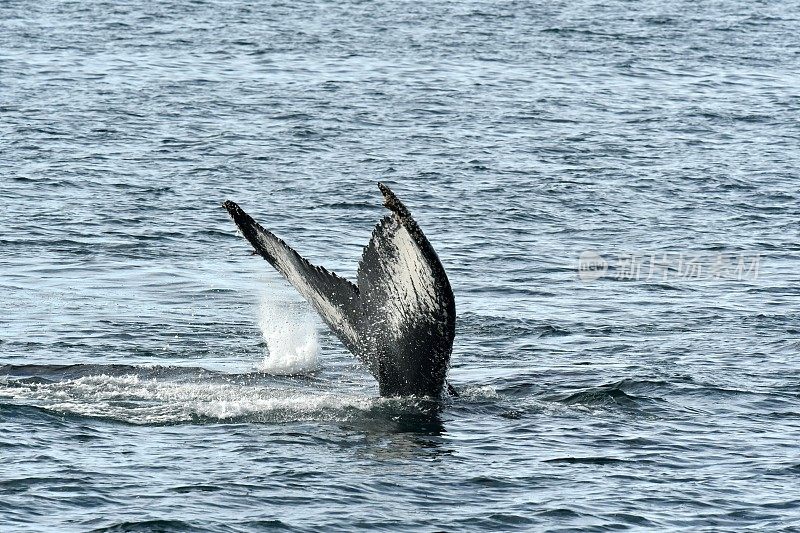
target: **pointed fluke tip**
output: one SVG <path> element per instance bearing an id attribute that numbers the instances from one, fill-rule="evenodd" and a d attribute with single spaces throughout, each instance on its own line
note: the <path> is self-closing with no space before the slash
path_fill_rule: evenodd
<path id="1" fill-rule="evenodd" d="M 227 200 L 221 205 L 230 213 L 231 217 L 236 218 L 236 216 L 242 213 L 241 208 L 234 201 Z"/>
<path id="2" fill-rule="evenodd" d="M 379 181 L 378 186 L 384 197 L 384 206 L 402 218 L 410 217 L 410 213 L 403 203 L 399 199 L 391 190 L 388 186 L 380 182 Z"/>
<path id="3" fill-rule="evenodd" d="M 228 212 L 230 216 L 239 229 L 242 229 L 243 225 L 245 225 L 252 221 L 248 215 L 241 209 L 239 205 L 232 201 L 226 200 L 222 205 Z"/>

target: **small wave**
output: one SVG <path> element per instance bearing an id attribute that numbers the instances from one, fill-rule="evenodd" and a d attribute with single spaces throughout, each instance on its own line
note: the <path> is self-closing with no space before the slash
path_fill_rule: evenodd
<path id="1" fill-rule="evenodd" d="M 577 518 L 581 516 L 580 514 L 573 510 L 566 508 L 556 508 L 554 509 L 548 509 L 536 512 L 537 516 L 544 517 L 551 517 L 561 519 L 568 519 Z"/>
<path id="2" fill-rule="evenodd" d="M 541 332 L 539 336 L 542 337 L 556 337 L 567 336 L 571 334 L 570 330 L 553 325 L 548 324 L 540 327 Z"/>
<path id="3" fill-rule="evenodd" d="M 559 399 L 560 402 L 566 405 L 600 406 L 613 405 L 620 405 L 628 407 L 634 407 L 638 405 L 638 399 L 634 396 L 627 394 L 620 388 L 619 384 L 613 384 L 611 385 L 605 385 L 580 391 Z"/>
<path id="4" fill-rule="evenodd" d="M 55 364 L 33 365 L 8 365 L 0 365 L 0 375 L 6 378 L 9 383 L 24 383 L 25 380 L 54 382 L 101 374 L 111 376 L 134 375 L 142 379 L 151 378 L 162 378 L 198 379 L 217 374 L 216 372 L 200 367 L 192 367 L 149 365 L 136 366 L 121 364 L 75 364 L 61 365 Z"/>
<path id="5" fill-rule="evenodd" d="M 22 493 L 38 486 L 45 486 L 63 481 L 63 479 L 59 477 L 51 477 L 31 476 L 33 477 L 15 478 L 0 481 L 0 488 L 5 494 Z"/>
<path id="6" fill-rule="evenodd" d="M 185 533 L 208 531 L 205 529 L 197 527 L 187 522 L 179 520 L 166 520 L 154 519 L 156 520 L 130 521 L 122 522 L 108 526 L 90 530 L 94 533 L 117 533 L 150 532 L 157 531 L 161 533 Z"/>
<path id="7" fill-rule="evenodd" d="M 374 208 L 373 204 L 367 201 L 352 201 L 350 202 L 338 201 L 336 202 L 329 202 L 321 205 L 320 207 L 326 207 L 334 209 L 349 210 L 366 210 Z"/>
<path id="8" fill-rule="evenodd" d="M 181 494 L 197 492 L 217 492 L 223 490 L 223 488 L 218 486 L 208 485 L 187 485 L 175 487 L 168 489 L 169 491 Z"/>
<path id="9" fill-rule="evenodd" d="M 502 335 L 517 337 L 535 334 L 541 337 L 558 337 L 571 335 L 572 331 L 564 326 L 526 318 L 517 318 L 477 314 L 473 312 L 466 312 L 459 316 L 459 329 L 465 333 L 491 335 L 495 337 Z"/>
<path id="10" fill-rule="evenodd" d="M 624 463 L 628 460 L 610 457 L 574 457 L 570 456 L 568 457 L 564 457 L 548 459 L 543 460 L 543 462 L 548 463 L 580 464 L 597 465 L 604 465 Z"/>

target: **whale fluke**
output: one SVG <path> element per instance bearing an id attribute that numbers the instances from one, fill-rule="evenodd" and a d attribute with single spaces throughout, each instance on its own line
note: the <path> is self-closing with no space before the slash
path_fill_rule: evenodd
<path id="1" fill-rule="evenodd" d="M 223 205 L 228 211 L 239 229 L 255 250 L 286 278 L 315 309 L 330 328 L 351 352 L 355 352 L 357 346 L 358 304 L 359 289 L 352 283 L 321 267 L 314 266 L 271 232 L 264 228 L 232 201 L 226 201 Z"/>
<path id="2" fill-rule="evenodd" d="M 346 347 L 363 362 L 378 381 L 381 396 L 411 395 L 437 397 L 445 390 L 453 390 L 445 383 L 455 331 L 455 302 L 447 276 L 438 256 L 407 208 L 386 185 L 379 183 L 385 205 L 392 213 L 383 218 L 374 229 L 369 243 L 364 249 L 358 271 L 357 285 L 319 266 L 314 266 L 272 233 L 261 226 L 231 200 L 223 204 L 244 236 L 259 254 L 281 273 L 315 309 Z"/>

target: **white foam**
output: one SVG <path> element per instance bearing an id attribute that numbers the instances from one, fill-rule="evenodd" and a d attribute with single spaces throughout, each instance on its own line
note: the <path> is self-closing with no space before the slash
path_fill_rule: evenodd
<path id="1" fill-rule="evenodd" d="M 500 398 L 495 386 L 491 385 L 486 385 L 482 386 L 468 386 L 458 389 L 459 397 L 471 400 L 476 400 L 493 399 Z"/>
<path id="2" fill-rule="evenodd" d="M 0 397 L 11 398 L 23 404 L 36 405 L 52 411 L 73 413 L 84 416 L 111 418 L 137 424 L 177 423 L 191 421 L 198 417 L 225 420 L 246 417 L 261 421 L 276 422 L 329 419 L 347 419 L 350 408 L 362 411 L 370 409 L 375 403 L 376 399 L 352 394 L 247 385 L 229 382 L 180 382 L 155 379 L 143 379 L 135 375 L 112 376 L 106 375 L 95 375 L 53 383 L 31 383 L 11 388 L 0 388 Z"/>
<path id="3" fill-rule="evenodd" d="M 284 306 L 280 307 L 269 298 L 265 292 L 259 311 L 259 323 L 263 337 L 267 345 L 269 353 L 260 366 L 259 370 L 276 375 L 293 375 L 311 372 L 319 368 L 318 357 L 320 348 L 316 326 L 309 314 Z"/>

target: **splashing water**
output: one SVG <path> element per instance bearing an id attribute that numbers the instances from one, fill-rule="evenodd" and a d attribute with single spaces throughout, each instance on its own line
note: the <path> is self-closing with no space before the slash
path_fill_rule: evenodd
<path id="1" fill-rule="evenodd" d="M 279 306 L 264 293 L 259 311 L 259 324 L 265 341 L 268 347 L 269 354 L 258 369 L 275 375 L 291 375 L 307 373 L 318 369 L 319 340 L 316 327 L 309 314 L 293 309 Z"/>

